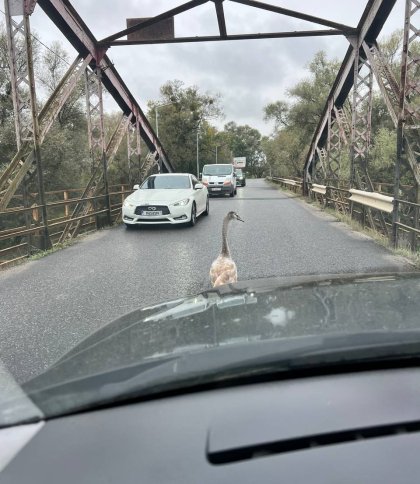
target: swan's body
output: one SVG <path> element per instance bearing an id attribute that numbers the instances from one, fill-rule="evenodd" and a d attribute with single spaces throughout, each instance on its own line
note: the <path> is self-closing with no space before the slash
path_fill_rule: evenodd
<path id="1" fill-rule="evenodd" d="M 228 224 L 232 220 L 244 221 L 234 212 L 229 212 L 225 217 L 223 222 L 222 237 L 222 250 L 219 256 L 213 262 L 210 269 L 210 279 L 213 287 L 217 287 L 221 285 L 237 282 L 237 268 L 235 263 L 231 257 L 227 241 Z"/>

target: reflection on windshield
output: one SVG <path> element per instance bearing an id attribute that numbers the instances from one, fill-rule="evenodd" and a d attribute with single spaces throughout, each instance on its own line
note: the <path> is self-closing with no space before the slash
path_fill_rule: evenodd
<path id="1" fill-rule="evenodd" d="M 223 175 L 230 175 L 232 172 L 232 166 L 230 165 L 205 165 L 203 169 L 203 175 L 218 175 L 216 176 Z"/>
<path id="2" fill-rule="evenodd" d="M 171 175 L 171 176 L 160 175 L 158 176 L 151 176 L 145 181 L 141 187 L 141 189 L 186 189 L 190 188 L 190 182 L 189 177 L 185 175 L 175 176 Z"/>

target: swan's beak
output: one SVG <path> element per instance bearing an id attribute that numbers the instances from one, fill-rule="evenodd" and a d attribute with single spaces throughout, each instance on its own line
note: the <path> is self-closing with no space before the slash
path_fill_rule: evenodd
<path id="1" fill-rule="evenodd" d="M 243 220 L 237 215 L 236 219 L 242 222 L 244 222 L 244 220 Z"/>

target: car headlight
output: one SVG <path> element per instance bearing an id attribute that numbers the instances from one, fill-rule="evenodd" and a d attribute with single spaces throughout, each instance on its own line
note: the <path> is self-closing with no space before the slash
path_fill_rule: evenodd
<path id="1" fill-rule="evenodd" d="M 123 204 L 123 206 L 127 208 L 131 208 L 135 207 L 135 203 L 134 205 L 131 201 L 125 200 Z"/>
<path id="2" fill-rule="evenodd" d="M 185 206 L 189 203 L 190 199 L 189 198 L 185 198 L 187 199 L 184 199 L 173 204 L 173 206 Z"/>

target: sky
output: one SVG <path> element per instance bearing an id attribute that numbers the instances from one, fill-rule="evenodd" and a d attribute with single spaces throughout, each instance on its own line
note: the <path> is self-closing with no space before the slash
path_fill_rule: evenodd
<path id="1" fill-rule="evenodd" d="M 148 100 L 160 100 L 159 87 L 167 81 L 177 79 L 184 82 L 186 86 L 197 85 L 202 92 L 220 93 L 225 117 L 214 123 L 220 128 L 229 121 L 234 121 L 238 124 L 248 124 L 268 135 L 272 129 L 272 124 L 263 121 L 263 106 L 280 99 L 289 100 L 288 90 L 308 75 L 307 66 L 317 51 L 324 50 L 329 58 L 343 59 L 349 42 L 342 36 L 289 39 L 251 40 L 224 42 L 113 47 L 108 51 L 108 55 L 145 112 Z M 101 39 L 126 27 L 126 18 L 154 16 L 182 4 L 186 0 L 127 0 L 119 2 L 112 0 L 70 0 L 97 39 Z M 228 34 L 253 33 L 275 31 L 321 29 L 325 27 L 277 14 L 259 10 L 225 0 L 224 7 Z M 366 5 L 366 0 L 298 0 L 266 0 L 267 3 L 310 14 L 355 27 L 359 20 Z M 175 17 L 175 36 L 218 35 L 218 27 L 214 4 L 212 1 Z M 47 44 L 60 39 L 72 59 L 77 54 L 38 5 L 31 19 L 32 30 Z M 403 26 L 404 0 L 398 0 L 380 35 L 386 35 Z M 117 109 L 109 98 L 105 106 L 109 111 Z"/>

